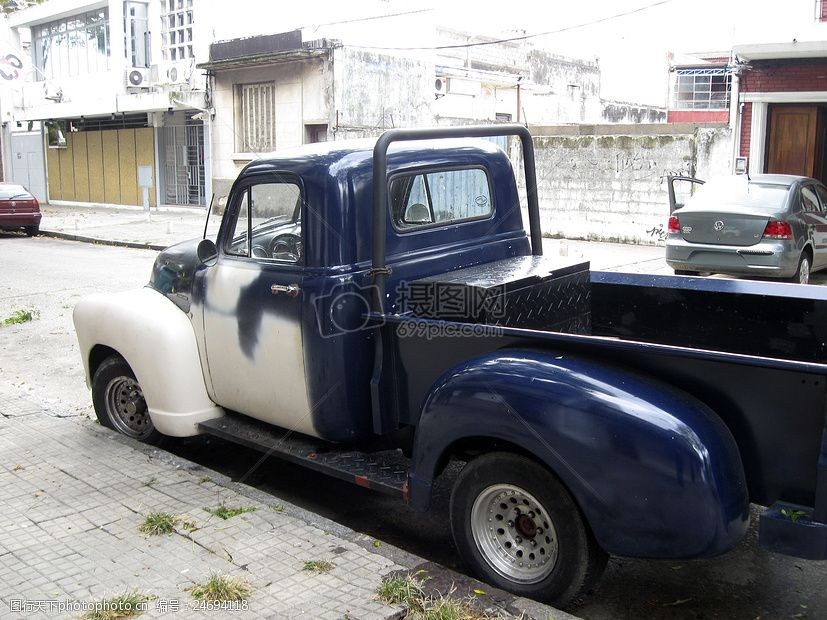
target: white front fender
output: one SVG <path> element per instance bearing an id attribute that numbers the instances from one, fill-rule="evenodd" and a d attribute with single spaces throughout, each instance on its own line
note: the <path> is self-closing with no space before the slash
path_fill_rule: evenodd
<path id="1" fill-rule="evenodd" d="M 197 423 L 209 419 L 222 416 L 224 411 L 208 397 L 196 340 L 191 322 L 181 310 L 163 295 L 149 287 L 120 293 L 91 295 L 83 299 L 75 306 L 73 317 L 87 378 L 87 384 L 91 386 L 90 354 L 97 344 L 112 348 L 123 357 L 132 369 L 142 389 L 153 424 L 163 434 L 180 437 L 198 434 Z"/>

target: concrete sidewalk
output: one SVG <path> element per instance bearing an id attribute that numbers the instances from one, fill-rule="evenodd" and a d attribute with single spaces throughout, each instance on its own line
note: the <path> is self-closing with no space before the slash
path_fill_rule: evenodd
<path id="1" fill-rule="evenodd" d="M 43 234 L 66 239 L 160 250 L 168 246 L 185 240 L 203 236 L 206 214 L 204 208 L 170 208 L 152 209 L 148 217 L 142 209 L 134 208 L 42 205 L 43 219 L 40 227 Z M 565 255 L 590 260 L 592 269 L 671 275 L 672 271 L 663 260 L 663 247 L 570 240 L 544 239 L 544 252 L 550 256 Z"/>
<path id="2" fill-rule="evenodd" d="M 377 541 L 166 452 L 130 440 L 84 418 L 59 417 L 18 396 L 0 393 L 0 483 L 4 496 L 4 509 L 0 514 L 0 617 L 79 618 L 93 605 L 130 592 L 144 598 L 143 615 L 194 617 L 376 619 L 404 618 L 406 609 L 381 602 L 375 593 L 383 578 L 395 571 L 427 573 L 454 598 L 470 601 L 481 617 L 570 618 L 568 614 L 534 602 L 518 598 L 442 568 L 413 555 Z M 214 575 L 240 579 L 251 589 L 244 601 L 200 605 L 191 591 Z M 168 513 L 175 521 L 173 532 L 165 535 L 146 535 L 138 527 L 153 512 Z M 244 511 L 225 520 L 213 513 L 219 507 Z M 474 599 L 484 589 L 486 596 Z"/>

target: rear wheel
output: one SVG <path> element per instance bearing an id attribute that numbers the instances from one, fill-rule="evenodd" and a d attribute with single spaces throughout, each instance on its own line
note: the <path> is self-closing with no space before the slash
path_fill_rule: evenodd
<path id="1" fill-rule="evenodd" d="M 684 270 L 674 269 L 675 275 L 692 276 L 699 276 L 702 274 L 701 273 L 697 271 L 688 270 Z"/>
<path id="2" fill-rule="evenodd" d="M 810 279 L 811 265 L 809 256 L 806 252 L 801 255 L 796 273 L 791 279 L 792 282 L 802 284 L 808 284 Z"/>
<path id="3" fill-rule="evenodd" d="M 475 459 L 467 464 L 459 475 L 452 493 L 450 516 L 454 540 L 463 558 L 476 574 L 486 581 L 519 595 L 551 602 L 559 606 L 564 606 L 580 596 L 601 574 L 608 556 L 598 545 L 572 497 L 558 479 L 548 470 L 526 457 L 507 453 L 492 453 Z"/>
<path id="4" fill-rule="evenodd" d="M 30 237 L 35 236 L 40 233 L 39 232 L 39 226 L 34 225 L 36 226 L 29 226 L 25 227 L 25 234 Z"/>
<path id="5" fill-rule="evenodd" d="M 123 358 L 114 354 L 103 361 L 94 374 L 92 385 L 93 404 L 99 422 L 103 425 L 125 435 L 149 444 L 159 444 L 165 437 L 156 430 L 152 422 L 143 393 L 132 370 Z"/>

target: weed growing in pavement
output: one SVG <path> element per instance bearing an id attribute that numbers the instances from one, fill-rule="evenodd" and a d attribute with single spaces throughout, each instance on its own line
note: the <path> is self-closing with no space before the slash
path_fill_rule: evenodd
<path id="1" fill-rule="evenodd" d="M 144 534 L 149 535 L 167 535 L 173 533 L 175 526 L 178 522 L 178 518 L 170 513 L 160 512 L 151 512 L 139 526 L 139 531 Z"/>
<path id="2" fill-rule="evenodd" d="M 214 508 L 205 507 L 204 509 L 211 514 L 225 520 L 229 519 L 240 514 L 257 511 L 255 507 L 228 507 L 222 503 L 218 506 Z"/>
<path id="3" fill-rule="evenodd" d="M 424 592 L 420 581 L 411 575 L 392 575 L 385 578 L 377 589 L 376 593 L 380 600 L 393 605 L 404 605 L 410 609 L 415 609 L 424 598 Z"/>
<path id="4" fill-rule="evenodd" d="M 446 595 L 441 594 L 435 597 L 426 596 L 420 580 L 415 575 L 399 574 L 386 576 L 376 591 L 377 596 L 381 601 L 393 605 L 401 605 L 407 608 L 410 617 L 419 620 L 483 620 L 490 617 L 477 611 L 471 606 L 470 601 L 454 597 L 453 589 Z"/>
<path id="5" fill-rule="evenodd" d="M 13 312 L 9 317 L 5 318 L 2 322 L 3 325 L 12 325 L 25 323 L 31 321 L 39 316 L 39 314 L 36 310 L 18 309 Z"/>
<path id="6" fill-rule="evenodd" d="M 213 574 L 209 578 L 205 583 L 195 585 L 191 588 L 190 592 L 194 599 L 205 601 L 243 601 L 252 593 L 252 587 L 248 582 L 240 578 Z"/>
<path id="7" fill-rule="evenodd" d="M 334 568 L 334 564 L 327 560 L 313 560 L 311 561 L 307 561 L 304 563 L 303 570 L 320 574 L 328 573 Z"/>
<path id="8" fill-rule="evenodd" d="M 206 475 L 205 475 L 201 477 L 197 483 L 199 485 L 201 485 L 212 481 L 211 477 Z"/>
<path id="9" fill-rule="evenodd" d="M 136 617 L 140 615 L 147 610 L 147 603 L 157 597 L 142 593 L 136 590 L 133 590 L 118 596 L 102 600 L 95 603 L 95 608 L 82 616 L 82 620 L 124 620 Z"/>

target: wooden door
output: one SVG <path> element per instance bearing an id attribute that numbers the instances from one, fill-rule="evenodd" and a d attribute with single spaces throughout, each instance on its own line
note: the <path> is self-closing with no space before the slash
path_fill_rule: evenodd
<path id="1" fill-rule="evenodd" d="M 767 166 L 767 173 L 792 174 L 815 177 L 818 113 L 818 105 L 779 105 L 771 108 Z"/>

